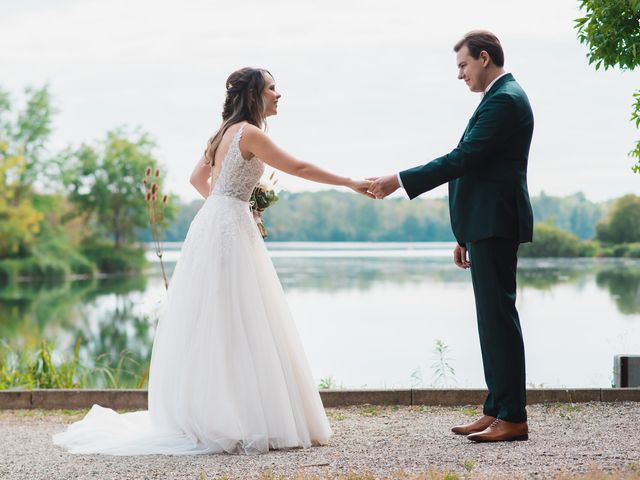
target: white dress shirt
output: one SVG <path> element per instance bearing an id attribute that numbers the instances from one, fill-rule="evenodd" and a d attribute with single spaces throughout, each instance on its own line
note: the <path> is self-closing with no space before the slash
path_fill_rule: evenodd
<path id="1" fill-rule="evenodd" d="M 484 96 L 499 79 L 508 74 L 508 72 L 503 72 L 503 73 L 496 77 L 493 81 L 489 83 L 482 93 L 483 98 Z M 404 189 L 401 178 L 400 173 L 401 172 L 397 172 L 397 177 L 400 187 Z"/>
<path id="2" fill-rule="evenodd" d="M 485 89 L 482 95 L 484 96 L 499 79 L 508 74 L 508 72 L 503 72 L 503 73 L 496 77 Z"/>

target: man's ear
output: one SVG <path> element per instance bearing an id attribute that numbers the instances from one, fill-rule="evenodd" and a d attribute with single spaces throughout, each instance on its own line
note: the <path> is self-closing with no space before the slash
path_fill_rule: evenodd
<path id="1" fill-rule="evenodd" d="M 483 63 L 484 68 L 485 67 L 488 67 L 491 61 L 491 58 L 489 54 L 484 50 L 483 49 L 480 53 L 480 57 Z"/>

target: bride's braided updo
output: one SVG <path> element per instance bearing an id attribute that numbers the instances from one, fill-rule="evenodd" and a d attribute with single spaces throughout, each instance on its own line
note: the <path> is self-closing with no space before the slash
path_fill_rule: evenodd
<path id="1" fill-rule="evenodd" d="M 261 129 L 265 124 L 265 107 L 262 93 L 265 87 L 264 74 L 272 75 L 267 70 L 246 67 L 233 72 L 226 81 L 226 94 L 222 114 L 223 123 L 219 129 L 209 140 L 204 154 L 205 164 L 213 166 L 216 151 L 227 129 L 232 125 L 245 121 Z"/>

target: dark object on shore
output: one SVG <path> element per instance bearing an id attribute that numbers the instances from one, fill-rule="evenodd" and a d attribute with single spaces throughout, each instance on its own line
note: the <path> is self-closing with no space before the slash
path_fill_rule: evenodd
<path id="1" fill-rule="evenodd" d="M 616 355 L 614 358 L 614 388 L 636 388 L 640 387 L 640 355 Z"/>

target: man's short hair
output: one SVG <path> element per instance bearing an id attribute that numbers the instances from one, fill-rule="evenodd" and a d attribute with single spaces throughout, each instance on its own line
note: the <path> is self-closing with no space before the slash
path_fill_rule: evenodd
<path id="1" fill-rule="evenodd" d="M 493 63 L 498 67 L 503 67 L 504 63 L 504 55 L 502 47 L 497 37 L 491 32 L 483 30 L 476 30 L 469 32 L 459 41 L 455 44 L 454 49 L 456 53 L 464 46 L 466 45 L 472 58 L 479 59 L 481 51 L 486 51 L 489 55 Z"/>

